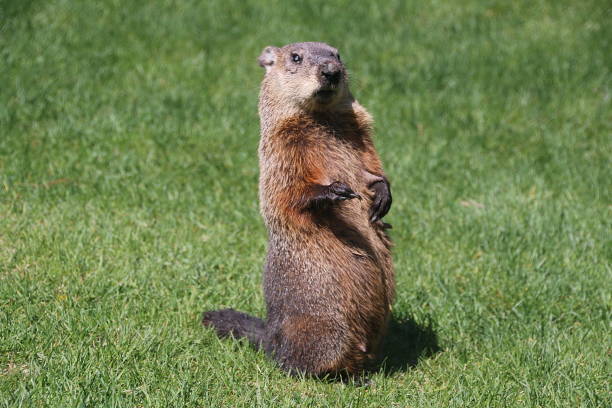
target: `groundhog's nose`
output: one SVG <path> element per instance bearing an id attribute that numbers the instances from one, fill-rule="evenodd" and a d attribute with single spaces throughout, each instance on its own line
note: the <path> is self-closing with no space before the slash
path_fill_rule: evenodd
<path id="1" fill-rule="evenodd" d="M 331 63 L 327 63 L 322 66 L 321 71 L 322 76 L 331 84 L 336 84 L 340 81 L 342 73 L 339 66 L 335 64 Z"/>

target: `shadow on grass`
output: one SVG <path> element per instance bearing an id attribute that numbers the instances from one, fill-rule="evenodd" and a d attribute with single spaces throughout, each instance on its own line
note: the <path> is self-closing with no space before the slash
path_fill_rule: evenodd
<path id="1" fill-rule="evenodd" d="M 391 375 L 397 372 L 403 372 L 417 365 L 420 359 L 428 358 L 443 350 L 439 347 L 437 336 L 430 321 L 427 325 L 419 325 L 414 320 L 392 317 L 388 327 L 388 331 L 382 346 L 380 365 L 375 371 L 383 373 L 387 375 Z"/>

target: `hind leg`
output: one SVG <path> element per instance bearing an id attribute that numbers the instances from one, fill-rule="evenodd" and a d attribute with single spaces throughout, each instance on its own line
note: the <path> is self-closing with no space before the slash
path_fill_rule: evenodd
<path id="1" fill-rule="evenodd" d="M 365 347 L 353 338 L 339 325 L 331 321 L 324 321 L 321 316 L 298 315 L 287 318 L 276 324 L 269 324 L 265 348 L 267 353 L 271 355 L 278 363 L 280 367 L 291 374 L 301 373 L 319 376 L 329 374 L 333 375 L 352 374 L 361 372 L 369 356 L 366 352 Z"/>

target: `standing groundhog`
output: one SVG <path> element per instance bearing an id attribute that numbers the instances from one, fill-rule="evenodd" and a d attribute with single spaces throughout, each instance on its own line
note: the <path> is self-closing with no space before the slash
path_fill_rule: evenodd
<path id="1" fill-rule="evenodd" d="M 390 188 L 371 139 L 372 120 L 369 114 L 353 97 L 349 91 L 347 73 L 336 49 L 324 43 L 304 42 L 278 47 L 265 47 L 258 62 L 266 71 L 261 87 L 259 106 L 261 125 L 259 190 L 261 210 L 270 237 L 264 275 L 264 291 L 268 315 L 266 321 L 229 309 L 205 312 L 202 323 L 215 329 L 220 336 L 247 337 L 256 347 L 262 347 L 285 371 L 318 375 L 359 373 L 373 360 L 386 328 L 394 295 L 394 279 L 389 240 L 384 230 L 389 226 L 381 221 L 391 206 Z"/>

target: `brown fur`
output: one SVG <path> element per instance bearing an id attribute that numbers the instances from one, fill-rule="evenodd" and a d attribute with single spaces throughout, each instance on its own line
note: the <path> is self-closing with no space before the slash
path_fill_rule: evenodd
<path id="1" fill-rule="evenodd" d="M 371 186 L 383 182 L 389 187 L 371 138 L 372 120 L 369 114 L 349 93 L 345 68 L 336 57 L 337 51 L 323 43 L 296 43 L 281 48 L 267 47 L 260 58 L 260 64 L 268 69 L 261 87 L 259 110 L 261 119 L 260 164 L 260 197 L 261 211 L 269 232 L 269 243 L 264 278 L 264 289 L 268 313 L 260 344 L 288 372 L 300 371 L 319 375 L 329 373 L 359 373 L 374 358 L 385 330 L 394 296 L 394 279 L 389 240 L 384 230 L 386 225 L 378 219 L 371 221 L 370 213 L 376 193 Z M 342 79 L 338 85 L 331 84 L 332 96 L 319 100 L 314 95 L 328 83 L 320 77 L 321 67 L 328 67 L 332 73 L 341 70 Z M 328 199 L 330 186 L 334 181 L 343 183 L 360 197 L 340 200 Z M 204 316 L 204 323 L 217 327 L 215 311 Z M 292 60 L 294 52 L 303 55 L 303 61 L 297 65 Z M 238 326 L 231 334 L 247 337 Z"/>

